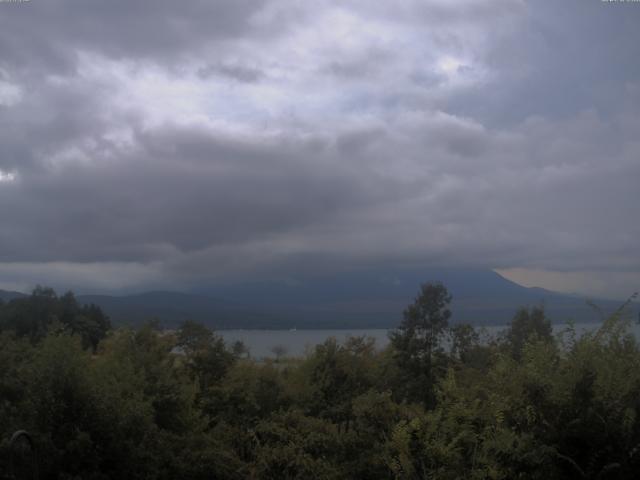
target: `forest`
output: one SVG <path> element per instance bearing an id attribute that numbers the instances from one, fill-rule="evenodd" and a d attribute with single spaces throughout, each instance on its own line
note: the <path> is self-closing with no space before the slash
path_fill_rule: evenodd
<path id="1" fill-rule="evenodd" d="M 136 329 L 113 326 L 98 306 L 80 305 L 72 293 L 59 296 L 51 289 L 39 287 L 30 296 L 0 303 L 0 478 L 83 479 L 534 479 L 632 479 L 640 473 L 640 348 L 630 329 L 629 300 L 592 331 L 580 335 L 571 322 L 555 335 L 542 306 L 520 308 L 501 335 L 484 339 L 473 326 L 453 323 L 448 290 L 441 283 L 426 283 L 402 315 L 401 323 L 390 334 L 390 346 L 380 350 L 371 338 L 355 337 L 340 343 L 332 337 L 301 358 L 254 359 L 242 343 L 227 345 L 219 335 L 199 323 L 185 320 L 177 330 L 167 331 L 152 321 Z M 21 444 L 12 434 L 27 431 Z"/>

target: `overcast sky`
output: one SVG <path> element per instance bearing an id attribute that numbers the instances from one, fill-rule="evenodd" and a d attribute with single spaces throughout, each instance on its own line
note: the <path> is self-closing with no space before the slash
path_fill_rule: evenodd
<path id="1" fill-rule="evenodd" d="M 434 265 L 499 269 L 523 283 L 605 296 L 626 296 L 640 287 L 640 3 L 593 0 L 393 0 L 289 0 L 147 1 L 33 0 L 20 3 L 0 3 L 0 288 L 25 289 L 38 282 L 85 291 L 119 291 L 152 288 L 182 289 L 205 283 L 253 278 L 291 278 L 316 272 L 371 266 Z"/>

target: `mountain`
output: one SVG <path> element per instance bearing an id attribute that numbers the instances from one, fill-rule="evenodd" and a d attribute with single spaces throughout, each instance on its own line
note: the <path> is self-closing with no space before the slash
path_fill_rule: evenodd
<path id="1" fill-rule="evenodd" d="M 78 295 L 80 303 L 92 303 L 100 306 L 115 324 L 139 324 L 147 320 L 156 319 L 166 326 L 172 327 L 187 319 L 199 321 L 217 329 L 248 328 L 387 328 L 397 326 L 402 318 L 402 312 L 414 299 L 422 282 L 442 281 L 453 296 L 452 308 L 452 323 L 466 322 L 476 325 L 504 325 L 509 322 L 518 307 L 544 304 L 547 314 L 555 324 L 572 319 L 579 323 L 599 321 L 601 317 L 582 297 L 557 293 L 540 288 L 526 288 L 508 280 L 491 270 L 398 268 L 398 269 L 361 270 L 331 275 L 248 282 L 204 288 L 194 293 L 183 293 L 156 291 L 124 296 L 94 295 Z M 596 304 L 607 314 L 620 307 L 621 302 L 598 300 Z M 24 294 L 0 291 L 0 298 L 9 299 Z M 635 317 L 639 307 L 635 304 Z"/>
<path id="2" fill-rule="evenodd" d="M 308 278 L 303 280 L 291 280 L 243 283 L 209 289 L 208 293 L 233 301 L 286 321 L 299 328 L 384 328 L 396 326 L 401 320 L 403 311 L 418 293 L 420 284 L 429 281 L 442 281 L 453 297 L 452 308 L 452 322 L 467 322 L 476 325 L 499 325 L 508 323 L 518 307 L 544 304 L 548 316 L 556 323 L 563 323 L 570 319 L 580 322 L 593 322 L 601 319 L 597 312 L 586 303 L 586 299 L 578 296 L 561 294 L 540 288 L 526 288 L 511 281 L 490 270 L 468 269 L 406 269 L 397 269 L 352 271 L 338 275 Z M 598 299 L 597 304 L 606 312 L 613 312 L 622 303 Z"/>
<path id="3" fill-rule="evenodd" d="M 20 298 L 28 296 L 25 294 L 20 292 L 10 291 L 0 290 L 0 300 L 7 302 L 16 298 Z"/>
<path id="4" fill-rule="evenodd" d="M 77 297 L 79 302 L 99 305 L 115 324 L 135 325 L 150 320 L 159 320 L 163 325 L 172 327 L 187 319 L 198 321 L 218 329 L 233 328 L 254 328 L 258 327 L 279 328 L 287 328 L 286 324 L 278 322 L 278 319 L 269 317 L 248 309 L 241 305 L 208 296 L 192 294 L 162 291 L 155 291 L 123 296 L 95 295 L 81 295 Z"/>

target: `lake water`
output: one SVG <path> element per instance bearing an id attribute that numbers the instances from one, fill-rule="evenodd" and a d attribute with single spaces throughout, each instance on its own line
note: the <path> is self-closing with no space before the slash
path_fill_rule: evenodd
<path id="1" fill-rule="evenodd" d="M 302 356 L 309 350 L 331 337 L 335 337 L 339 342 L 344 342 L 348 337 L 361 336 L 374 337 L 377 348 L 384 348 L 389 342 L 388 335 L 389 329 L 346 329 L 324 330 L 308 330 L 221 330 L 217 332 L 229 343 L 239 340 L 243 342 L 249 349 L 252 357 L 257 358 L 271 357 L 275 356 L 273 352 L 274 347 L 283 347 L 286 356 Z M 487 327 L 480 327 L 476 329 L 484 339 L 497 334 L 504 330 L 505 326 L 489 326 Z M 601 324 L 595 323 L 591 324 L 575 324 L 578 333 L 598 328 Z M 637 322 L 630 327 L 636 337 L 640 340 L 640 326 Z M 554 325 L 554 332 L 558 333 L 567 327 L 563 324 Z"/>

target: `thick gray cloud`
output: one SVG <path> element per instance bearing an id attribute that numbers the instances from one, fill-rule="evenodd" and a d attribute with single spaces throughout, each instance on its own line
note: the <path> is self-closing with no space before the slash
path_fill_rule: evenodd
<path id="1" fill-rule="evenodd" d="M 507 269 L 523 279 L 529 271 L 556 284 L 565 271 L 584 288 L 599 271 L 611 278 L 640 278 L 638 183 L 640 179 L 640 128 L 639 5 L 594 2 L 524 2 L 517 0 L 455 2 L 406 0 L 394 3 L 266 0 L 202 2 L 116 2 L 58 1 L 0 5 L 0 288 L 44 281 L 83 289 L 186 287 L 197 282 L 262 275 L 284 276 L 325 269 L 372 265 L 436 264 Z"/>
<path id="2" fill-rule="evenodd" d="M 206 48 L 225 48 L 220 42 L 249 35 L 276 35 L 276 25 L 268 21 L 262 21 L 254 16 L 267 6 L 267 0 L 249 0 L 219 1 L 193 0 L 186 2 L 159 0 L 152 3 L 142 0 L 115 0 L 107 4 L 96 0 L 52 0 L 44 2 L 28 2 L 21 5 L 4 5 L 0 22 L 0 56 L 7 64 L 36 66 L 38 72 L 58 71 L 75 67 L 78 50 L 89 50 L 120 59 L 127 58 L 173 62 L 177 57 L 200 53 Z"/>
<path id="3" fill-rule="evenodd" d="M 614 114 L 628 99 L 626 90 L 640 79 L 640 62 L 633 61 L 639 54 L 637 26 L 640 14 L 637 7 L 628 3 L 610 4 L 606 2 L 570 0 L 561 2 L 544 1 L 527 3 L 527 13 L 516 20 L 512 31 L 506 32 L 504 37 L 483 52 L 484 62 L 499 73 L 495 89 L 471 89 L 450 102 L 452 111 L 481 116 L 485 121 L 505 126 L 533 115 L 548 116 L 569 116 L 578 111 L 593 108 L 606 115 Z"/>

